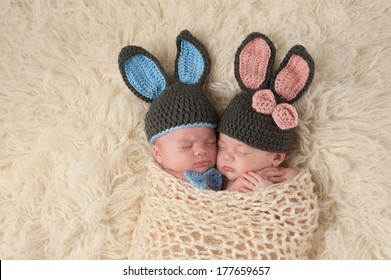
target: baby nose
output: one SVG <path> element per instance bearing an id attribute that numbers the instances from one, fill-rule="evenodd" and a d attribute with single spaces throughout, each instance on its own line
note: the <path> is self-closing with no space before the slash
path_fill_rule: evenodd
<path id="1" fill-rule="evenodd" d="M 233 161 L 233 157 L 231 153 L 227 152 L 224 152 L 224 159 L 227 161 Z"/>
<path id="2" fill-rule="evenodd" d="M 198 156 L 207 154 L 207 149 L 205 147 L 201 146 L 196 148 L 195 147 L 194 154 L 196 156 Z"/>

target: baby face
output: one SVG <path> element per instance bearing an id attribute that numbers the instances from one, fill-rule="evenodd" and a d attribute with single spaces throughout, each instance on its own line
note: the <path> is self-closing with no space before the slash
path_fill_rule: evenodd
<path id="1" fill-rule="evenodd" d="M 272 153 L 255 148 L 228 136 L 224 134 L 220 133 L 218 143 L 217 169 L 231 181 L 235 180 L 242 176 L 245 173 L 258 171 L 267 167 L 273 166 L 277 166 L 281 163 L 285 156 L 285 154 Z"/>
<path id="2" fill-rule="evenodd" d="M 214 129 L 205 127 L 192 127 L 172 131 L 158 138 L 153 145 L 153 151 L 156 161 L 169 169 L 169 173 L 173 173 L 174 176 L 179 177 L 185 171 L 194 171 L 202 173 L 212 167 L 216 164 L 217 148 L 216 137 L 216 133 Z"/>

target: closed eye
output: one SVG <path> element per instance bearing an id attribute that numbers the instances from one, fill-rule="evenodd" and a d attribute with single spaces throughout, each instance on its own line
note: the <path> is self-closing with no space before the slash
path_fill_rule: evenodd
<path id="1" fill-rule="evenodd" d="M 243 155 L 248 155 L 251 153 L 244 151 L 238 151 L 238 154 Z"/>
<path id="2" fill-rule="evenodd" d="M 219 143 L 218 144 L 218 149 L 221 150 L 225 149 L 225 146 L 224 146 Z"/>
<path id="3" fill-rule="evenodd" d="M 191 148 L 191 146 L 187 146 L 185 147 L 179 147 L 179 149 L 183 150 L 187 150 Z"/>
<path id="4" fill-rule="evenodd" d="M 188 145 L 186 146 L 179 146 L 178 149 L 183 150 L 187 150 L 192 148 L 192 145 Z"/>

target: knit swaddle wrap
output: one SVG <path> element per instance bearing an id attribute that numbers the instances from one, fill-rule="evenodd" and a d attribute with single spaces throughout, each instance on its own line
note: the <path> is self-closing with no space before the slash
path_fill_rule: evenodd
<path id="1" fill-rule="evenodd" d="M 272 186 L 263 190 L 246 194 L 222 191 L 198 190 L 187 183 L 179 180 L 162 171 L 154 164 L 150 164 L 149 169 L 148 183 L 144 193 L 139 219 L 133 235 L 131 248 L 128 257 L 132 259 L 306 259 L 311 245 L 311 240 L 314 232 L 317 227 L 319 210 L 310 174 L 303 172 L 292 180 Z"/>

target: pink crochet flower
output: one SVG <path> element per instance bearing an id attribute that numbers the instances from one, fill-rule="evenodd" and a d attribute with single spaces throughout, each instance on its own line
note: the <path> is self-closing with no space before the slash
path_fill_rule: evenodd
<path id="1" fill-rule="evenodd" d="M 273 94 L 271 90 L 266 89 L 264 90 L 260 90 L 255 93 L 253 97 L 252 107 L 259 113 L 270 115 L 271 114 L 275 122 L 280 129 L 284 130 L 296 127 L 298 124 L 298 115 L 296 109 L 292 105 L 285 103 L 280 104 L 276 105 L 276 102 Z"/>

